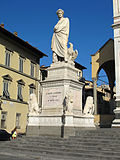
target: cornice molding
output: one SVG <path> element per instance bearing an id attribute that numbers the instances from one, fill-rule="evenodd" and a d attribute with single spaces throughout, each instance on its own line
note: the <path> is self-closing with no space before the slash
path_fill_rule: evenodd
<path id="1" fill-rule="evenodd" d="M 15 99 L 10 99 L 12 98 L 8 99 L 3 97 L 1 97 L 1 100 L 4 100 L 13 102 L 25 104 L 29 104 L 25 101 L 19 101 Z"/>

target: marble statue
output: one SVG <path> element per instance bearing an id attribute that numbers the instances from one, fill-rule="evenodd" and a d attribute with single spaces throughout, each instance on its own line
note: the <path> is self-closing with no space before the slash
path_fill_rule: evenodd
<path id="1" fill-rule="evenodd" d="M 67 114 L 68 112 L 69 114 L 73 113 L 73 100 L 72 93 L 71 92 L 67 92 L 65 98 L 65 104 L 66 110 L 65 108 Z"/>
<path id="2" fill-rule="evenodd" d="M 36 95 L 33 93 L 31 95 L 30 93 L 29 99 L 29 103 L 28 101 L 29 107 L 29 115 L 37 115 L 41 112 L 40 111 L 37 101 Z"/>
<path id="3" fill-rule="evenodd" d="M 68 18 L 64 18 L 63 16 L 64 12 L 62 9 L 58 9 L 57 12 L 56 12 L 59 19 L 58 23 L 55 25 L 54 30 L 53 36 L 52 39 L 51 48 L 53 52 L 53 63 L 54 63 L 58 61 L 58 57 L 60 57 L 64 58 L 65 61 L 67 61 L 67 45 L 69 33 L 69 20 Z"/>
<path id="4" fill-rule="evenodd" d="M 86 100 L 85 106 L 84 109 L 84 114 L 87 115 L 93 115 L 94 114 L 94 110 L 93 97 L 92 96 L 88 96 Z"/>

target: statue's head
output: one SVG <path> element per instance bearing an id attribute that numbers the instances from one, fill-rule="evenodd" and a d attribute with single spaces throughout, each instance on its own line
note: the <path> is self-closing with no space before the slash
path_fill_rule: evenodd
<path id="1" fill-rule="evenodd" d="M 64 13 L 65 12 L 61 9 L 58 9 L 56 13 L 59 19 L 63 17 Z"/>

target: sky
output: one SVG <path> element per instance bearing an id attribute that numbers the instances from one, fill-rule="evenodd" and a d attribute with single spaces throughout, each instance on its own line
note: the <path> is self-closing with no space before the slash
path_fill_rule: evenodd
<path id="1" fill-rule="evenodd" d="M 68 17 L 70 21 L 70 30 L 68 42 L 73 42 L 74 48 L 78 50 L 78 56 L 76 61 L 87 68 L 87 69 L 83 71 L 83 75 L 87 80 L 91 80 L 91 55 L 97 52 L 104 44 L 107 41 L 111 38 L 113 38 L 113 30 L 111 26 L 113 23 L 113 7 L 112 0 L 5 0 L 1 0 L 0 7 L 0 23 L 4 23 L 5 29 L 13 33 L 14 31 L 18 32 L 18 36 L 25 41 L 27 41 L 33 46 L 38 48 L 39 50 L 48 55 L 48 57 L 41 58 L 40 65 L 49 66 L 52 62 L 51 40 L 53 33 L 53 29 L 55 25 L 58 21 L 58 18 L 55 12 L 60 8 L 64 10 L 64 17 Z"/>

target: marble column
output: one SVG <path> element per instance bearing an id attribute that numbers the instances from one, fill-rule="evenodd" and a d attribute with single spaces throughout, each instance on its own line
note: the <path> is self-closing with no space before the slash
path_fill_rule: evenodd
<path id="1" fill-rule="evenodd" d="M 115 120 L 113 121 L 113 125 L 111 126 L 116 126 L 116 127 L 120 126 L 120 0 L 113 0 L 113 4 L 114 24 L 112 26 L 114 30 L 114 47 L 115 63 L 115 67 L 116 83 L 116 109 L 114 110 L 115 116 Z"/>

